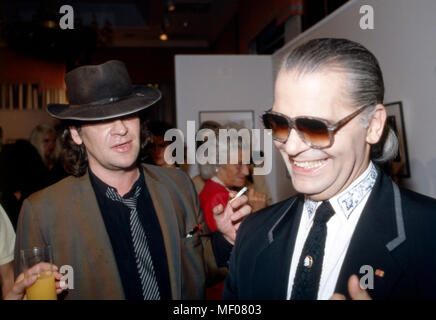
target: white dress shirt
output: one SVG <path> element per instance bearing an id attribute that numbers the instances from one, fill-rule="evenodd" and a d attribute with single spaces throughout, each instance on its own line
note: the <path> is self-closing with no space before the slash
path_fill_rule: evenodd
<path id="1" fill-rule="evenodd" d="M 327 234 L 321 275 L 318 293 L 318 300 L 328 300 L 333 295 L 342 265 L 352 236 L 358 221 L 368 199 L 377 177 L 377 171 L 371 161 L 368 167 L 363 174 L 358 177 L 348 188 L 339 194 L 328 200 L 336 213 L 330 219 L 327 224 Z M 297 268 L 304 245 L 312 226 L 316 210 L 322 202 L 316 202 L 306 199 L 304 205 L 295 245 L 292 257 L 288 282 L 287 299 L 290 299 L 295 276 Z"/>

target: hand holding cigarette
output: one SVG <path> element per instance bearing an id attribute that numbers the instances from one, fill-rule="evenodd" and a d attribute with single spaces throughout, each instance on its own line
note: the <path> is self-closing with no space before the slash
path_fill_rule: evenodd
<path id="1" fill-rule="evenodd" d="M 214 216 L 218 229 L 223 235 L 230 243 L 234 244 L 236 237 L 236 233 L 242 221 L 246 216 L 252 212 L 252 208 L 248 204 L 248 197 L 244 194 L 247 190 L 246 186 L 236 194 L 233 192 L 230 193 L 231 200 L 227 204 L 225 209 L 221 204 L 214 208 Z"/>
<path id="2" fill-rule="evenodd" d="M 231 203 L 238 198 L 244 194 L 248 189 L 247 187 L 243 187 L 236 195 L 236 196 L 232 198 L 229 202 L 230 203 Z"/>

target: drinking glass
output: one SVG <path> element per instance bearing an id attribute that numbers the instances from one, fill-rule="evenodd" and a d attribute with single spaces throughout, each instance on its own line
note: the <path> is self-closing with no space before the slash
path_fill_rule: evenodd
<path id="1" fill-rule="evenodd" d="M 51 264 L 41 270 L 36 281 L 33 285 L 26 289 L 27 300 L 57 300 L 57 298 L 54 275 L 51 269 L 51 265 L 53 261 L 52 249 L 51 246 L 44 246 L 38 247 L 36 246 L 30 249 L 21 249 L 21 260 L 24 272 L 35 265 L 41 262 L 46 262 Z"/>

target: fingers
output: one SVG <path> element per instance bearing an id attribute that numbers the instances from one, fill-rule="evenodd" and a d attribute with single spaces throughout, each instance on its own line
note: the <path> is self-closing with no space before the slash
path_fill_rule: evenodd
<path id="1" fill-rule="evenodd" d="M 336 293 L 328 300 L 346 300 L 346 297 L 345 296 L 341 294 Z"/>
<path id="2" fill-rule="evenodd" d="M 49 271 L 54 272 L 55 272 L 58 270 L 57 266 L 54 265 L 46 262 L 41 262 L 33 266 L 27 270 L 26 271 L 24 275 L 25 278 L 30 277 L 34 275 L 37 275 L 41 273 Z"/>
<path id="3" fill-rule="evenodd" d="M 223 213 L 224 211 L 224 206 L 221 204 L 217 205 L 217 206 L 213 208 L 213 211 L 214 215 L 219 215 Z"/>
<path id="4" fill-rule="evenodd" d="M 248 202 L 248 197 L 245 195 L 243 195 L 241 196 L 230 203 L 230 205 L 233 209 L 237 209 L 242 206 Z"/>
<path id="5" fill-rule="evenodd" d="M 236 222 L 240 220 L 241 220 L 252 212 L 252 208 L 248 205 L 244 205 L 235 212 L 232 214 L 230 218 L 232 222 Z"/>
<path id="6" fill-rule="evenodd" d="M 349 279 L 348 284 L 348 288 L 350 296 L 353 300 L 372 300 L 370 296 L 367 291 L 361 288 L 359 279 L 357 275 L 352 275 Z"/>
<path id="7" fill-rule="evenodd" d="M 23 280 L 24 278 L 24 273 L 22 273 L 16 278 L 15 282 L 18 282 Z"/>
<path id="8" fill-rule="evenodd" d="M 63 275 L 57 272 L 59 268 L 51 263 L 42 262 L 28 269 L 25 273 L 21 273 L 17 278 L 13 287 L 4 299 L 9 300 L 20 300 L 25 299 L 25 295 L 26 289 L 33 285 L 37 280 L 40 274 L 48 271 L 52 272 L 56 280 L 56 290 L 57 294 L 63 292 L 59 285 L 59 281 Z"/>
<path id="9" fill-rule="evenodd" d="M 235 223 L 234 226 L 235 231 L 237 232 L 241 223 L 242 222 L 237 222 L 239 223 Z"/>
<path id="10" fill-rule="evenodd" d="M 372 299 L 366 290 L 362 289 L 360 286 L 360 281 L 357 275 L 351 275 L 348 281 L 348 288 L 349 294 L 352 300 L 372 300 Z M 332 300 L 346 300 L 345 296 L 341 294 L 336 293 L 329 299 Z"/>
<path id="11" fill-rule="evenodd" d="M 53 274 L 54 274 L 55 279 L 59 281 L 59 279 L 60 281 L 63 275 L 58 272 L 54 272 Z"/>
<path id="12" fill-rule="evenodd" d="M 237 194 L 237 192 L 235 191 L 229 191 L 229 197 L 230 199 L 234 198 Z"/>
<path id="13" fill-rule="evenodd" d="M 26 288 L 30 287 L 33 283 L 35 283 L 38 277 L 38 275 L 32 275 L 29 277 L 25 277 L 23 272 L 17 278 L 17 279 L 15 283 L 10 292 L 6 295 L 5 300 L 22 300 L 24 297 Z"/>

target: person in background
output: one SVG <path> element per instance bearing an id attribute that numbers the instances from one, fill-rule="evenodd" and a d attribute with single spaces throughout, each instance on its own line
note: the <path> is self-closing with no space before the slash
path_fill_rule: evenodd
<path id="1" fill-rule="evenodd" d="M 249 189 L 248 194 L 252 196 L 258 193 L 253 191 L 257 191 L 265 195 L 266 199 L 266 205 L 268 206 L 272 204 L 272 198 L 264 176 L 262 175 L 253 175 L 254 164 L 250 162 L 249 169 L 249 174 L 247 177 L 247 181 L 246 185 Z M 208 129 L 213 130 L 217 135 L 222 126 L 218 123 L 214 121 L 204 121 L 200 126 L 199 131 L 203 129 Z M 200 194 L 206 184 L 206 180 L 202 178 L 201 173 L 192 178 L 194 184 L 198 195 Z M 196 146 L 197 150 L 200 146 L 208 140 L 206 133 L 202 140 L 198 141 Z M 241 129 L 241 127 L 235 124 L 230 124 L 229 128 L 233 127 L 236 129 Z M 263 151 L 260 152 L 261 157 L 263 157 Z"/>
<path id="2" fill-rule="evenodd" d="M 18 217 L 23 200 L 31 194 L 43 188 L 48 185 L 48 181 L 47 170 L 42 160 L 34 146 L 28 140 L 19 139 L 13 143 L 5 144 L 0 155 L 0 202 L 8 214 L 14 228 L 16 228 Z"/>
<path id="3" fill-rule="evenodd" d="M 199 195 L 200 204 L 202 209 L 207 226 L 213 232 L 218 228 L 215 219 L 214 209 L 218 206 L 226 207 L 230 199 L 230 192 L 239 190 L 248 184 L 247 178 L 250 173 L 250 164 L 243 163 L 243 154 L 246 153 L 244 158 L 250 159 L 249 148 L 245 149 L 239 138 L 235 145 L 228 139 L 225 141 L 220 141 L 219 136 L 219 129 L 235 129 L 235 126 L 231 125 L 221 128 L 217 128 L 213 131 L 216 137 L 216 142 L 217 158 L 220 152 L 227 152 L 232 149 L 236 149 L 238 153 L 238 163 L 231 163 L 228 158 L 226 164 L 210 164 L 210 163 L 199 165 L 200 173 L 201 177 L 206 181 L 204 186 Z M 266 196 L 251 187 L 247 193 L 248 201 L 254 212 L 263 208 L 266 206 Z M 207 289 L 207 299 L 218 299 L 222 296 L 223 282 Z"/>
<path id="4" fill-rule="evenodd" d="M 8 292 L 12 289 L 14 282 L 14 270 L 13 265 L 14 255 L 15 237 L 15 233 L 12 225 L 6 213 L 0 204 L 0 298 L 5 297 Z"/>
<path id="5" fill-rule="evenodd" d="M 267 184 L 265 177 L 265 175 L 255 175 L 254 173 L 254 169 L 257 165 L 254 164 L 252 159 L 249 169 L 250 173 L 248 177 L 247 176 L 249 190 L 250 189 L 254 189 L 261 193 L 265 195 L 266 199 L 266 206 L 269 206 L 273 204 L 273 202 L 272 197 Z M 263 159 L 264 156 L 263 151 L 260 151 L 260 155 Z"/>
<path id="6" fill-rule="evenodd" d="M 174 168 L 178 166 L 176 163 L 172 164 L 168 164 L 165 160 L 164 156 L 166 148 L 172 143 L 164 140 L 165 133 L 172 128 L 168 123 L 161 121 L 152 121 L 147 124 L 147 129 L 151 134 L 151 140 L 146 146 L 146 153 L 145 157 L 143 161 L 146 163 L 152 164 L 163 167 L 170 167 Z"/>
<path id="7" fill-rule="evenodd" d="M 67 175 L 62 166 L 60 159 L 60 145 L 57 136 L 56 130 L 54 126 L 46 123 L 43 123 L 36 126 L 32 131 L 29 140 L 31 144 L 35 147 L 42 159 L 47 169 L 47 185 L 50 185 L 62 179 L 67 176 Z"/>
<path id="8" fill-rule="evenodd" d="M 199 131 L 203 129 L 209 129 L 215 131 L 213 132 L 218 132 L 218 131 L 221 126 L 220 124 L 214 121 L 205 121 L 201 123 L 198 131 Z M 192 178 L 197 194 L 200 194 L 206 182 L 201 176 L 201 174 L 198 174 Z M 207 141 L 207 137 L 208 136 L 204 135 L 202 140 L 198 141 L 196 141 L 196 149 L 198 149 L 200 145 Z"/>
<path id="9" fill-rule="evenodd" d="M 225 142 L 219 140 L 219 129 L 223 129 L 227 130 L 234 129 L 238 130 L 242 128 L 234 124 L 228 125 L 215 129 L 217 157 L 221 151 L 223 153 L 232 148 L 238 149 L 238 163 L 230 163 L 230 159 L 224 164 L 213 164 L 207 163 L 199 166 L 200 170 L 200 175 L 205 182 L 205 184 L 199 195 L 200 202 L 205 218 L 206 223 L 212 231 L 216 230 L 216 226 L 213 213 L 213 208 L 219 205 L 225 206 L 229 200 L 229 191 L 238 191 L 245 186 L 248 186 L 248 178 L 250 174 L 250 163 L 243 163 L 243 153 L 245 153 L 245 158 L 250 160 L 250 148 L 245 149 L 240 139 L 238 139 L 237 145 L 233 145 L 228 138 Z M 250 206 L 252 207 L 253 212 L 263 209 L 266 205 L 266 195 L 259 192 L 253 188 L 249 188 L 247 194 Z"/>

